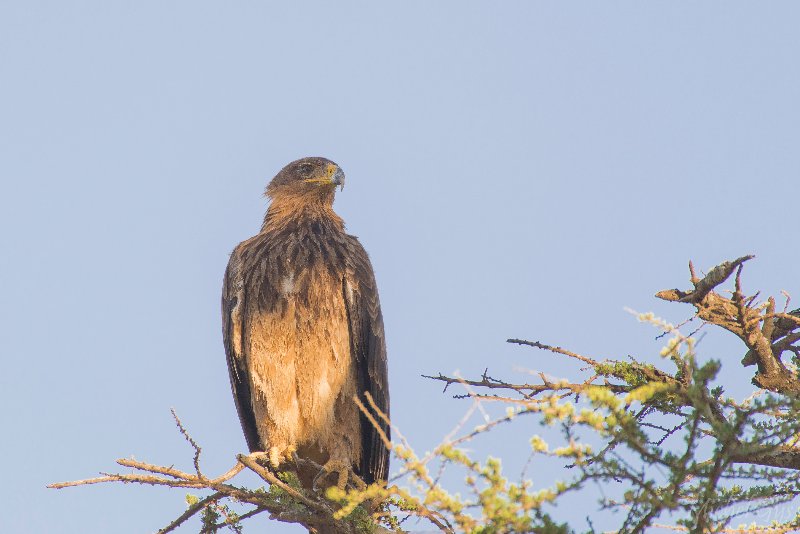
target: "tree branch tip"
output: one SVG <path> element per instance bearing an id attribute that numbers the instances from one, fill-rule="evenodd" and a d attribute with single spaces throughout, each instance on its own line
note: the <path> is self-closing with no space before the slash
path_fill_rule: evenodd
<path id="1" fill-rule="evenodd" d="M 663 290 L 656 293 L 654 297 L 667 301 L 672 301 L 670 302 L 678 301 L 685 297 L 688 294 L 678 289 L 666 289 L 668 290 Z"/>

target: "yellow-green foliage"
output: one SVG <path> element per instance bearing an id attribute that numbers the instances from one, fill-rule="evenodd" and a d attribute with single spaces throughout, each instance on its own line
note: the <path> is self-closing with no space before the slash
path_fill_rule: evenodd
<path id="1" fill-rule="evenodd" d="M 653 365 L 635 364 L 627 362 L 614 361 L 612 362 L 602 362 L 597 364 L 594 368 L 597 374 L 603 376 L 616 378 L 633 387 L 637 387 L 647 383 L 649 379 L 646 371 L 652 371 L 656 369 Z"/>
<path id="2" fill-rule="evenodd" d="M 650 400 L 657 395 L 667 392 L 674 389 L 672 385 L 664 382 L 651 382 L 638 387 L 629 392 L 625 399 L 625 404 L 629 405 L 637 401 L 643 404 Z"/>

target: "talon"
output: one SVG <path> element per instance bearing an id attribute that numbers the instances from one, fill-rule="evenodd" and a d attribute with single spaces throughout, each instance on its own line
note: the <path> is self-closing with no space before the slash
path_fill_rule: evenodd
<path id="1" fill-rule="evenodd" d="M 314 478 L 312 482 L 312 489 L 315 493 L 319 491 L 318 484 L 328 473 L 326 466 L 323 466 L 318 473 Z"/>
<path id="2" fill-rule="evenodd" d="M 357 490 L 362 491 L 367 488 L 367 484 L 358 476 L 354 473 L 350 473 L 352 474 L 349 481 Z"/>
<path id="3" fill-rule="evenodd" d="M 320 470 L 318 474 L 314 478 L 312 485 L 312 488 L 315 492 L 319 490 L 318 484 L 325 479 L 329 474 L 336 473 L 337 475 L 337 487 L 342 490 L 344 490 L 350 477 L 352 470 L 349 463 L 335 460 L 329 460 Z"/>

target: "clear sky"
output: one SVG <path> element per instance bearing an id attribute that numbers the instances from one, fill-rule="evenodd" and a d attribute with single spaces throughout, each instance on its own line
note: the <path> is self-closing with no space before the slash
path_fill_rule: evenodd
<path id="1" fill-rule="evenodd" d="M 797 212 L 800 189 L 800 4 L 793 2 L 538 2 L 410 1 L 402 2 L 4 1 L 0 3 L 0 275 L 4 305 L 0 309 L 3 531 L 18 533 L 139 533 L 155 531 L 183 511 L 183 491 L 108 485 L 53 491 L 44 484 L 114 470 L 114 459 L 127 456 L 189 468 L 192 453 L 173 427 L 168 408 L 174 406 L 203 449 L 208 473 L 222 472 L 245 447 L 229 388 L 220 330 L 219 292 L 230 249 L 258 230 L 266 205 L 262 188 L 285 163 L 302 156 L 323 155 L 339 163 L 348 177 L 335 208 L 370 253 L 379 283 L 388 339 L 393 419 L 421 452 L 432 448 L 467 408 L 420 375 L 440 371 L 528 378 L 519 368 L 577 377 L 579 368 L 545 353 L 505 344 L 508 337 L 537 339 L 599 356 L 658 358 L 654 332 L 622 310 L 626 306 L 680 321 L 690 310 L 654 300 L 656 290 L 687 285 L 687 259 L 704 269 L 749 252 L 758 256 L 745 270 L 746 289 L 800 294 Z M 513 474 L 527 457 L 527 439 L 539 428 L 529 419 L 475 446 L 503 457 Z M 711 336 L 699 349 L 734 366 L 742 355 L 738 345 L 723 336 Z M 539 487 L 568 474 L 535 465 L 529 469 Z M 748 376 L 731 377 L 730 390 L 747 392 Z M 592 514 L 594 503 L 584 498 L 580 514 Z M 265 518 L 254 520 L 251 531 L 265 531 Z M 275 527 L 270 532 L 300 533 L 296 527 Z M 574 509 L 555 512 L 575 519 Z"/>

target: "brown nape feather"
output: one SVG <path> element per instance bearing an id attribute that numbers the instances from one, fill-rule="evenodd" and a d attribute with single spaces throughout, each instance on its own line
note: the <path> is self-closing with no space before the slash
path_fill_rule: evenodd
<path id="1" fill-rule="evenodd" d="M 330 196 L 330 200 L 325 196 L 318 194 L 305 194 L 279 193 L 274 197 L 265 217 L 261 229 L 261 233 L 269 231 L 276 232 L 289 227 L 299 231 L 305 227 L 320 223 L 327 224 L 332 223 L 340 231 L 344 232 L 344 221 L 332 210 L 332 205 L 334 192 L 331 190 L 327 192 Z"/>
<path id="2" fill-rule="evenodd" d="M 312 158 L 288 164 L 269 185 L 267 192 L 273 199 L 259 234 L 239 244 L 231 255 L 223 289 L 223 331 L 232 387 L 242 426 L 250 449 L 267 451 L 276 464 L 286 460 L 294 450 L 320 463 L 328 463 L 336 471 L 351 469 L 368 482 L 387 479 L 388 451 L 375 430 L 359 412 L 351 398 L 368 391 L 388 416 L 388 378 L 383 326 L 375 280 L 369 258 L 356 238 L 345 233 L 343 221 L 331 209 L 335 188 L 317 177 L 342 174 L 335 164 L 322 158 Z"/>

